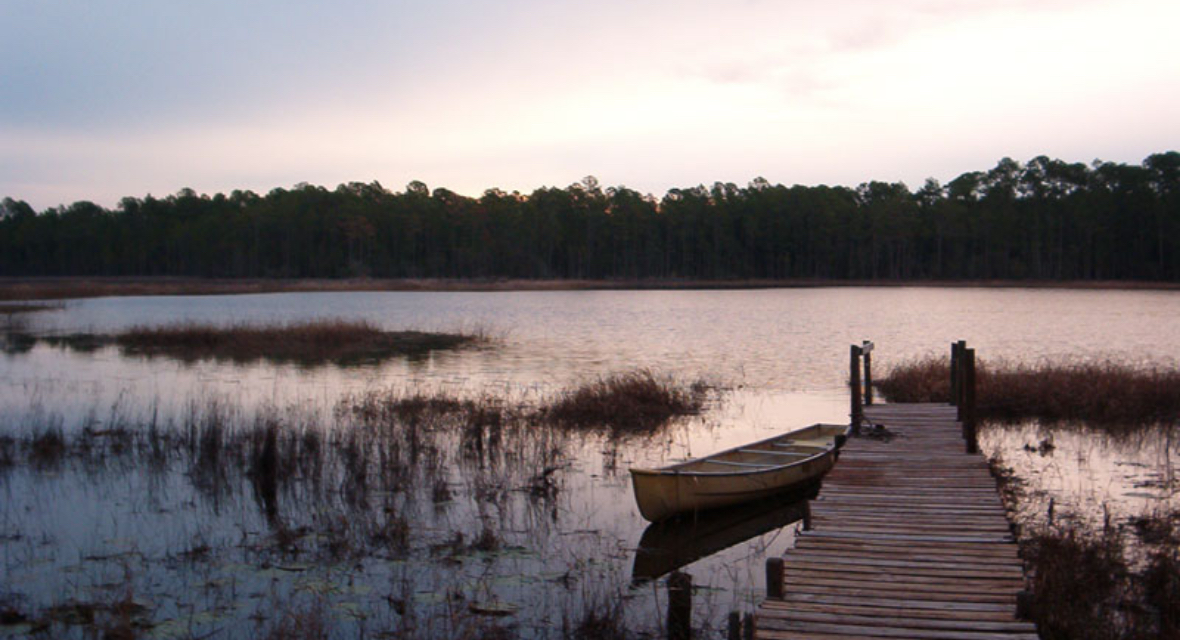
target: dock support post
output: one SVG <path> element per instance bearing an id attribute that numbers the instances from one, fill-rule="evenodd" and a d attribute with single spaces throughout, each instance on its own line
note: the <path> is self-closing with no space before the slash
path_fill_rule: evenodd
<path id="1" fill-rule="evenodd" d="M 963 364 L 963 379 L 962 383 L 964 400 L 961 409 L 967 453 L 972 454 L 978 452 L 978 445 L 976 429 L 976 384 L 975 349 L 964 349 L 962 354 Z"/>
<path id="2" fill-rule="evenodd" d="M 1033 620 L 1034 614 L 1034 599 L 1032 591 L 1022 590 L 1017 593 L 1016 619 L 1024 621 L 1029 621 Z"/>
<path id="3" fill-rule="evenodd" d="M 953 406 L 959 406 L 959 395 L 960 389 L 959 385 L 960 377 L 960 346 L 963 342 L 951 342 L 950 370 L 950 396 L 949 403 Z"/>
<path id="4" fill-rule="evenodd" d="M 957 420 L 961 422 L 965 422 L 966 379 L 966 352 L 970 350 L 966 346 L 966 341 L 959 341 L 955 368 L 956 376 L 954 397 L 957 410 Z"/>
<path id="5" fill-rule="evenodd" d="M 728 625 L 727 640 L 741 640 L 741 614 L 737 611 L 733 611 L 729 613 L 728 620 Z"/>
<path id="6" fill-rule="evenodd" d="M 859 434 L 860 430 L 860 425 L 863 419 L 863 413 L 861 387 L 861 374 L 860 367 L 861 347 L 855 345 L 851 345 L 850 350 L 850 376 L 851 398 L 851 420 L 852 430 L 854 434 Z"/>
<path id="7" fill-rule="evenodd" d="M 768 558 L 766 562 L 766 571 L 767 599 L 782 600 L 784 591 L 784 558 L 775 556 Z"/>
<path id="8" fill-rule="evenodd" d="M 677 571 L 669 576 L 667 584 L 668 590 L 667 630 L 669 640 L 689 640 L 691 635 L 691 613 L 692 579 L 689 574 Z"/>
<path id="9" fill-rule="evenodd" d="M 873 388 L 871 366 L 871 349 L 866 349 L 862 347 L 864 375 L 864 404 L 867 406 L 873 404 Z M 865 340 L 864 345 L 868 347 L 872 346 L 871 342 Z"/>
<path id="10" fill-rule="evenodd" d="M 753 613 L 746 613 L 743 619 L 743 640 L 754 640 L 755 632 L 755 625 Z"/>

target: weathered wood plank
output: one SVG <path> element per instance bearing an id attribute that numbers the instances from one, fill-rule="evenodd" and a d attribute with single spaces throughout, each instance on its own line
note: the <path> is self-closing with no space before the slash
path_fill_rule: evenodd
<path id="1" fill-rule="evenodd" d="M 902 628 L 882 626 L 795 621 L 766 618 L 758 615 L 755 623 L 758 629 L 844 634 L 855 637 L 884 638 L 912 638 L 922 640 L 1038 640 L 1034 629 L 1030 628 L 1024 632 L 984 631 Z"/>
<path id="2" fill-rule="evenodd" d="M 787 591 L 782 601 L 766 600 L 764 607 L 785 607 L 803 603 L 811 603 L 849 606 L 895 608 L 910 610 L 934 610 L 995 613 L 1015 618 L 1015 608 L 1011 605 L 999 603 L 954 602 L 926 600 L 911 600 L 890 598 L 875 594 L 867 594 L 856 597 L 828 594 L 808 593 L 800 591 Z"/>
<path id="3" fill-rule="evenodd" d="M 760 619 L 823 623 L 830 624 L 878 625 L 909 629 L 961 631 L 986 631 L 1008 633 L 1026 633 L 1032 630 L 1030 623 L 1011 620 L 1003 621 L 979 619 L 970 620 L 956 619 L 939 619 L 923 617 L 880 615 L 864 615 L 848 612 L 823 612 L 781 609 L 767 609 L 760 612 Z"/>
<path id="4" fill-rule="evenodd" d="M 909 607 L 887 607 L 864 604 L 848 605 L 835 605 L 822 603 L 791 601 L 780 601 L 763 607 L 763 614 L 769 617 L 779 617 L 788 616 L 794 613 L 841 614 L 881 618 L 914 618 L 936 620 L 1008 622 L 1016 621 L 1012 611 L 988 611 L 953 609 L 933 609 Z"/>
<path id="5" fill-rule="evenodd" d="M 944 559 L 940 561 L 929 561 L 924 559 L 876 557 L 826 555 L 807 553 L 794 553 L 785 558 L 786 563 L 800 566 L 806 565 L 826 565 L 837 571 L 846 566 L 859 567 L 878 567 L 902 570 L 909 569 L 929 569 L 936 570 L 989 572 L 1006 575 L 1014 575 L 1023 579 L 1023 570 L 1020 564 L 992 564 Z"/>
<path id="6" fill-rule="evenodd" d="M 1014 542 L 1010 535 L 968 535 L 954 536 L 948 535 L 874 534 L 874 536 L 883 540 L 940 542 L 940 541 L 951 542 L 980 543 L 989 544 L 1009 543 Z M 819 531 L 808 531 L 808 534 L 814 537 L 842 538 L 861 539 L 866 534 L 861 531 L 839 531 L 831 530 Z"/>

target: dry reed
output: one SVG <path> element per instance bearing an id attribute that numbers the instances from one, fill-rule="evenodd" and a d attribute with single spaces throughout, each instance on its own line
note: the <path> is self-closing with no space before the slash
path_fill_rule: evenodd
<path id="1" fill-rule="evenodd" d="M 699 414 L 703 408 L 709 386 L 702 381 L 685 384 L 668 377 L 658 376 L 650 370 L 642 369 L 600 378 L 582 385 L 563 394 L 537 411 L 536 416 L 540 421 L 574 427 L 605 428 L 616 434 L 649 432 L 665 424 L 674 417 Z"/>
<path id="2" fill-rule="evenodd" d="M 114 337 L 113 341 L 127 353 L 149 355 L 164 355 L 186 360 L 210 358 L 237 361 L 269 360 L 308 363 L 336 362 L 346 364 L 399 356 L 422 355 L 435 350 L 452 349 L 480 342 L 484 339 L 480 334 L 457 334 L 414 331 L 385 331 L 367 322 L 331 319 L 292 323 L 278 326 L 233 325 L 224 327 L 189 323 L 156 327 L 135 327 Z"/>
<path id="3" fill-rule="evenodd" d="M 1052 422 L 1083 421 L 1108 427 L 1180 422 L 1180 369 L 1138 368 L 1113 362 L 1062 364 L 1045 363 L 1034 365 L 980 362 L 977 366 L 977 402 L 981 417 L 1003 420 L 1039 419 Z M 906 362 L 896 367 L 875 383 L 885 397 L 894 402 L 945 402 L 949 400 L 949 364 L 946 358 L 929 357 Z"/>

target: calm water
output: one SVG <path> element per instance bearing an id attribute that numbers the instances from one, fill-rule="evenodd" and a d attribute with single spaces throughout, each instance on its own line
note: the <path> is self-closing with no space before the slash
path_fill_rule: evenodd
<path id="1" fill-rule="evenodd" d="M 840 288 L 754 291 L 430 293 L 341 293 L 100 299 L 69 302 L 63 310 L 27 316 L 27 330 L 43 335 L 94 332 L 183 321 L 227 323 L 285 322 L 326 317 L 365 319 L 389 329 L 482 330 L 497 338 L 491 348 L 434 354 L 427 359 L 348 368 L 260 364 L 245 366 L 125 357 L 112 348 L 82 354 L 38 343 L 30 351 L 0 355 L 0 409 L 9 435 L 53 423 L 69 433 L 118 424 L 179 424 L 186 412 L 215 402 L 247 420 L 267 411 L 332 430 L 340 424 L 333 411 L 343 396 L 382 389 L 443 391 L 461 396 L 535 401 L 594 377 L 641 367 L 690 379 L 703 377 L 725 389 L 702 417 L 681 421 L 655 437 L 617 441 L 600 435 L 506 436 L 517 464 L 472 463 L 454 432 L 433 435 L 434 460 L 407 489 L 375 489 L 363 505 L 347 504 L 346 492 L 295 486 L 281 495 L 277 516 L 266 511 L 245 477 L 211 490 L 181 464 L 152 469 L 110 459 L 73 459 L 47 469 L 20 465 L 0 474 L 1 599 L 33 613 L 66 602 L 111 602 L 133 592 L 149 637 L 250 637 L 289 611 L 319 610 L 345 636 L 412 628 L 421 634 L 453 632 L 476 610 L 504 608 L 515 613 L 493 619 L 527 636 L 555 637 L 587 607 L 621 598 L 631 627 L 658 635 L 663 594 L 658 581 L 632 584 L 635 551 L 646 526 L 633 505 L 627 467 L 664 464 L 817 422 L 845 422 L 848 344 L 873 339 L 878 370 L 908 358 L 945 352 L 951 340 L 967 339 L 985 360 L 1102 359 L 1169 365 L 1180 339 L 1180 294 L 1169 292 L 1055 291 L 1009 289 Z M 1032 427 L 992 432 L 983 445 L 1033 483 L 1028 517 L 1041 512 L 1049 496 L 1091 517 L 1107 503 L 1122 519 L 1175 503 L 1166 472 L 1175 463 L 1174 442 L 1110 443 L 1058 438 L 1054 452 L 1045 456 L 1022 448 L 1045 438 Z M 696 583 L 696 624 L 716 629 L 730 610 L 749 611 L 759 596 L 763 559 L 790 546 L 794 528 L 787 513 L 767 518 L 776 528 L 686 567 Z M 304 548 L 324 549 L 339 540 L 377 539 L 357 522 L 393 519 L 409 523 L 409 547 L 393 554 L 280 555 L 272 543 L 277 531 L 305 528 Z M 539 497 L 526 490 L 538 459 L 557 467 L 554 493 Z M 494 549 L 475 549 L 468 543 L 487 527 L 500 539 Z M 429 489 L 440 482 L 449 488 L 451 500 L 432 501 Z M 54 627 L 82 636 L 81 627 Z"/>

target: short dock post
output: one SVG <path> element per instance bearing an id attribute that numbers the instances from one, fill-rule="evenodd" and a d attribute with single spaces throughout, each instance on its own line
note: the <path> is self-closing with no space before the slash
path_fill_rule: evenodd
<path id="1" fill-rule="evenodd" d="M 755 632 L 755 625 L 753 613 L 746 613 L 743 619 L 743 640 L 754 640 Z"/>
<path id="2" fill-rule="evenodd" d="M 963 355 L 963 380 L 964 400 L 962 409 L 964 433 L 966 440 L 966 453 L 978 453 L 978 445 L 976 429 L 976 386 L 975 349 L 965 349 Z"/>
<path id="3" fill-rule="evenodd" d="M 691 615 L 692 579 L 689 574 L 677 571 L 670 575 L 667 582 L 668 590 L 667 630 L 669 640 L 689 640 L 691 633 Z"/>
<path id="4" fill-rule="evenodd" d="M 767 598 L 779 600 L 783 599 L 784 587 L 784 558 L 775 556 L 767 559 L 766 564 L 766 572 Z"/>
<path id="5" fill-rule="evenodd" d="M 850 376 L 851 398 L 851 418 L 852 430 L 854 434 L 858 434 L 860 430 L 860 425 L 863 419 L 862 395 L 861 390 L 861 374 L 860 367 L 861 347 L 856 345 L 851 345 L 850 352 Z"/>
<path id="6" fill-rule="evenodd" d="M 1024 621 L 1032 621 L 1035 613 L 1034 608 L 1034 597 L 1032 592 L 1026 590 L 1022 590 L 1017 593 L 1016 604 L 1017 602 L 1016 619 Z"/>
<path id="7" fill-rule="evenodd" d="M 741 640 L 741 614 L 737 611 L 733 611 L 729 613 L 728 622 L 727 640 Z"/>

